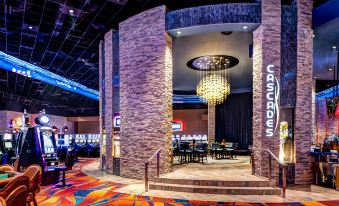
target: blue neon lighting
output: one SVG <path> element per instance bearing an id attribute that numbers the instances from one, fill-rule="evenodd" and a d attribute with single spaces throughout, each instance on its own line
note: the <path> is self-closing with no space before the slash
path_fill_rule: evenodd
<path id="1" fill-rule="evenodd" d="M 97 90 L 91 89 L 85 86 L 56 74 L 37 66 L 24 61 L 12 56 L 0 51 L 0 68 L 28 77 L 34 79 L 50 84 L 69 91 L 74 92 L 92 99 L 99 100 L 99 93 Z"/>
<path id="2" fill-rule="evenodd" d="M 203 103 L 203 102 L 198 96 L 194 95 L 173 95 L 173 103 L 184 103 L 182 104 L 189 103 L 194 104 Z"/>
<path id="3" fill-rule="evenodd" d="M 330 88 L 316 94 L 316 98 L 318 99 L 325 98 L 332 98 L 338 95 L 337 94 L 337 93 L 339 85 L 335 85 L 337 86 L 334 86 Z"/>

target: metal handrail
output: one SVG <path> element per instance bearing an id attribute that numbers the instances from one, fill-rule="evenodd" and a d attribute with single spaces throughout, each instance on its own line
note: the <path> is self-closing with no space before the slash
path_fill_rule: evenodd
<path id="1" fill-rule="evenodd" d="M 286 172 L 287 162 L 280 161 L 274 154 L 270 149 L 265 149 L 265 151 L 267 151 L 269 155 L 269 172 L 268 177 L 269 175 L 269 180 L 273 179 L 272 178 L 272 164 L 271 162 L 272 158 L 277 161 L 280 166 L 281 164 L 282 170 L 282 195 L 281 195 L 284 199 L 286 196 Z"/>
<path id="2" fill-rule="evenodd" d="M 148 192 L 149 188 L 149 182 L 148 184 L 149 180 L 148 173 L 149 164 L 154 157 L 156 156 L 157 158 L 157 177 L 161 176 L 160 175 L 160 154 L 162 150 L 161 148 L 157 150 L 149 159 L 145 161 L 145 191 Z"/>

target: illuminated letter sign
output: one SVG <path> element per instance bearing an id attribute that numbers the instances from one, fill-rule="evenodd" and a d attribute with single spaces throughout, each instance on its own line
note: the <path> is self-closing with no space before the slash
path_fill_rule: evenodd
<path id="1" fill-rule="evenodd" d="M 278 104 L 280 92 L 279 84 L 277 79 L 274 75 L 274 65 L 269 65 L 267 66 L 266 87 L 266 120 L 265 124 L 266 134 L 267 137 L 272 137 L 274 133 L 277 128 L 279 117 L 279 104 Z"/>

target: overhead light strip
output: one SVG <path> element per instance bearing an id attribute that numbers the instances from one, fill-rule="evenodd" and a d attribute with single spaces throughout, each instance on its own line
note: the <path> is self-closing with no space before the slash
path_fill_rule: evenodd
<path id="1" fill-rule="evenodd" d="M 24 76 L 44 82 L 75 93 L 88 97 L 92 99 L 99 100 L 99 93 L 97 90 L 91 89 L 83 85 L 46 70 L 42 68 L 24 61 L 12 56 L 0 51 L 0 67 L 4 69 Z"/>

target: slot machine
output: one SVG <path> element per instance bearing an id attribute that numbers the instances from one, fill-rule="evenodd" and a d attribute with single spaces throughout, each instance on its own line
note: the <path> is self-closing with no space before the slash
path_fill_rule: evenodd
<path id="1" fill-rule="evenodd" d="M 21 172 L 25 170 L 29 166 L 33 164 L 38 164 L 42 169 L 42 185 L 54 184 L 59 182 L 59 170 L 54 169 L 59 165 L 59 159 L 57 156 L 57 149 L 55 137 L 53 134 L 53 130 L 49 125 L 50 120 L 43 110 L 35 120 L 37 126 L 28 128 L 26 135 L 23 142 L 21 152 L 19 155 L 17 167 L 17 171 Z"/>
<path id="2" fill-rule="evenodd" d="M 16 156 L 15 149 L 15 138 L 13 134 L 9 132 L 2 133 L 0 138 L 1 144 L 1 164 L 13 164 L 15 161 Z"/>

